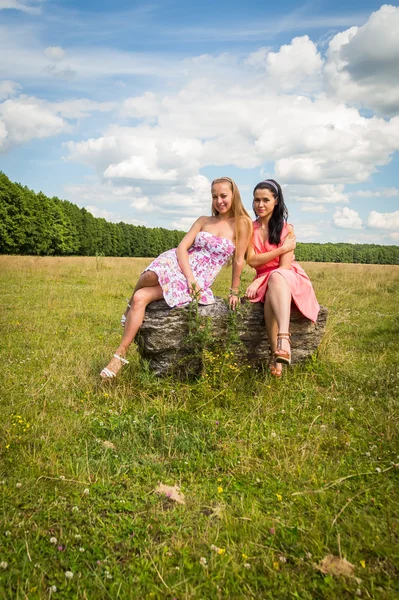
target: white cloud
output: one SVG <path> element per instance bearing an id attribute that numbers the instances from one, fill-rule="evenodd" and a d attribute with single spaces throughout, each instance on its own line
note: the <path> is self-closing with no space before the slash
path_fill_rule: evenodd
<path id="1" fill-rule="evenodd" d="M 7 139 L 8 132 L 7 131 L 5 124 L 0 119 L 0 150 L 5 147 Z"/>
<path id="2" fill-rule="evenodd" d="M 148 197 L 146 196 L 141 196 L 143 197 L 138 197 L 129 205 L 132 207 L 138 210 L 142 210 L 148 206 L 149 202 L 150 202 Z"/>
<path id="3" fill-rule="evenodd" d="M 123 102 L 121 112 L 122 116 L 137 118 L 148 118 L 155 117 L 158 115 L 160 107 L 159 100 L 153 92 L 147 92 L 141 96 L 128 98 Z"/>
<path id="4" fill-rule="evenodd" d="M 70 159 L 85 162 L 110 177 L 175 181 L 196 173 L 202 167 L 209 165 L 221 166 L 230 164 L 242 168 L 260 168 L 265 161 L 275 161 L 275 173 L 277 178 L 290 183 L 317 184 L 321 181 L 332 184 L 352 183 L 367 180 L 378 167 L 387 164 L 399 146 L 399 118 L 389 120 L 362 117 L 357 110 L 321 96 L 313 100 L 304 96 L 279 95 L 260 84 L 251 89 L 245 80 L 228 89 L 214 81 L 194 80 L 176 94 L 158 98 L 160 108 L 157 117 L 157 126 L 139 125 L 134 128 L 111 126 L 102 137 L 68 145 Z"/>
<path id="5" fill-rule="evenodd" d="M 399 231 L 399 210 L 391 213 L 381 213 L 374 211 L 370 211 L 368 218 L 368 226 L 372 228 L 395 230 Z"/>
<path id="6" fill-rule="evenodd" d="M 187 178 L 196 175 L 200 167 L 199 157 L 202 153 L 202 146 L 199 140 L 186 138 L 172 131 L 146 125 L 131 128 L 112 126 L 104 137 L 79 143 L 69 142 L 66 146 L 69 151 L 68 159 L 91 165 L 106 178 L 116 179 L 131 180 L 139 183 L 143 181 L 162 182 L 166 184 L 174 184 L 187 181 Z"/>
<path id="7" fill-rule="evenodd" d="M 38 98 L 20 95 L 18 97 L 10 98 L 0 104 L 0 119 L 1 129 L 7 133 L 3 138 L 3 150 L 28 142 L 33 139 L 41 139 L 57 135 L 70 129 L 70 125 L 66 119 L 74 119 L 88 117 L 95 111 L 107 111 L 112 109 L 113 103 L 100 103 L 85 99 L 72 100 L 56 103 L 47 102 Z M 6 82 L 5 90 L 9 92 L 17 89 L 12 82 Z"/>
<path id="8" fill-rule="evenodd" d="M 339 228 L 348 229 L 362 229 L 362 220 L 359 215 L 355 210 L 345 207 L 341 209 L 338 209 L 334 214 L 333 219 L 334 225 Z"/>
<path id="9" fill-rule="evenodd" d="M 399 232 L 393 232 L 395 233 L 390 233 L 389 236 L 392 240 L 399 242 Z"/>
<path id="10" fill-rule="evenodd" d="M 10 80 L 2 80 L 4 81 L 0 81 L 0 101 L 13 96 L 17 94 L 21 87 L 18 83 Z"/>
<path id="11" fill-rule="evenodd" d="M 324 237 L 325 227 L 323 223 L 300 222 L 295 225 L 294 231 L 298 242 L 307 242 L 316 240 L 320 242 Z"/>
<path id="12" fill-rule="evenodd" d="M 28 83 L 36 83 L 49 84 L 53 78 L 72 80 L 76 88 L 86 90 L 92 86 L 104 86 L 117 78 L 132 77 L 142 77 L 167 79 L 170 84 L 178 78 L 181 79 L 187 69 L 182 65 L 182 61 L 173 60 L 165 53 L 154 53 L 130 52 L 104 46 L 94 45 L 70 46 L 64 57 L 54 61 L 54 51 L 49 59 L 40 41 L 40 34 L 32 28 L 20 25 L 10 26 L 0 25 L 0 57 L 2 77 Z"/>
<path id="13" fill-rule="evenodd" d="M 249 55 L 245 60 L 245 64 L 254 69 L 264 71 L 266 68 L 267 62 L 267 58 L 271 48 L 262 47 L 257 50 L 249 54 Z"/>
<path id="14" fill-rule="evenodd" d="M 62 60 L 65 56 L 65 52 L 63 48 L 59 46 L 50 46 L 45 49 L 44 53 L 47 58 L 51 60 L 56 61 Z"/>
<path id="15" fill-rule="evenodd" d="M 306 185 L 295 184 L 293 185 L 289 184 L 284 186 L 284 194 L 292 201 L 305 203 L 310 206 L 312 204 L 320 204 L 318 205 L 331 204 L 346 203 L 349 201 L 348 196 L 344 191 L 344 185 L 340 184 L 336 185 L 332 184 Z"/>
<path id="16" fill-rule="evenodd" d="M 24 96 L 17 99 L 8 99 L 0 105 L 0 122 L 2 122 L 7 132 L 7 140 L 4 140 L 8 146 L 25 143 L 33 139 L 47 138 L 58 134 L 67 129 L 67 124 L 64 119 L 56 114 L 46 102 Z"/>
<path id="17" fill-rule="evenodd" d="M 74 68 L 69 64 L 63 61 L 66 55 L 65 50 L 59 46 L 50 46 L 45 49 L 44 54 L 52 62 L 42 67 L 42 73 L 58 79 L 69 81 L 73 80 L 78 75 L 78 71 L 76 67 Z"/>
<path id="18" fill-rule="evenodd" d="M 157 184 L 155 191 L 153 182 L 146 182 L 140 187 L 121 185 L 112 180 L 99 183 L 94 180 L 83 184 L 65 186 L 65 195 L 71 201 L 90 210 L 94 216 L 102 216 L 115 222 L 119 221 L 132 222 L 132 209 L 136 218 L 134 222 L 141 222 L 151 214 L 152 223 L 164 226 L 172 225 L 180 229 L 184 229 L 188 221 L 192 222 L 198 217 L 204 214 L 209 214 L 211 205 L 210 182 L 207 178 L 201 175 L 188 178 L 186 185 L 179 185 L 164 189 Z M 104 216 L 107 212 L 111 213 L 109 217 Z M 99 208 L 102 204 L 104 208 Z"/>
<path id="19" fill-rule="evenodd" d="M 87 211 L 91 213 L 94 217 L 99 218 L 103 218 L 109 222 L 118 223 L 122 221 L 129 224 L 138 225 L 148 225 L 145 221 L 138 220 L 130 218 L 131 219 L 123 219 L 120 214 L 121 213 L 111 212 L 100 208 L 96 206 L 89 205 L 85 207 Z"/>
<path id="20" fill-rule="evenodd" d="M 395 242 L 392 241 L 392 234 L 388 234 L 374 231 L 366 230 L 358 230 L 354 232 L 350 231 L 345 232 L 345 238 L 339 241 L 344 241 L 348 243 L 355 244 L 372 244 L 391 245 Z"/>
<path id="21" fill-rule="evenodd" d="M 289 91 L 297 88 L 301 85 L 302 92 L 304 82 L 315 83 L 320 75 L 323 62 L 315 44 L 310 40 L 308 36 L 295 37 L 290 44 L 281 46 L 278 52 L 269 52 L 266 56 L 265 65 L 267 75 L 271 78 L 273 83 L 283 90 Z"/>
<path id="22" fill-rule="evenodd" d="M 366 197 L 370 198 L 375 197 L 384 197 L 389 198 L 399 196 L 399 189 L 392 187 L 390 188 L 383 188 L 379 190 L 375 191 L 367 190 L 360 190 L 355 192 L 351 192 L 350 195 L 354 197 Z"/>
<path id="23" fill-rule="evenodd" d="M 98 102 L 84 98 L 75 99 L 58 102 L 51 105 L 54 111 L 55 111 L 64 117 L 70 119 L 78 119 L 90 117 L 93 112 L 109 112 L 115 107 L 115 103 L 111 102 Z"/>
<path id="24" fill-rule="evenodd" d="M 65 186 L 65 192 L 68 198 L 75 203 L 81 206 L 86 206 L 87 203 L 95 205 L 102 204 L 107 204 L 112 205 L 117 202 L 127 204 L 132 202 L 134 198 L 142 193 L 140 187 L 126 186 L 121 186 L 115 187 L 111 181 L 100 183 L 95 180 L 87 183 L 69 185 Z"/>
<path id="25" fill-rule="evenodd" d="M 198 217 L 202 215 L 210 213 L 211 205 L 211 183 L 204 175 L 197 175 L 189 177 L 185 185 L 175 186 L 169 193 L 160 198 L 160 205 L 168 210 L 172 210 L 177 215 L 187 212 L 191 216 Z"/>
<path id="26" fill-rule="evenodd" d="M 195 222 L 196 218 L 192 217 L 181 217 L 181 218 L 173 222 L 172 221 L 172 226 L 174 229 L 187 232 Z"/>
<path id="27" fill-rule="evenodd" d="M 338 97 L 347 102 L 370 108 L 385 115 L 399 114 L 399 7 L 384 4 L 378 11 L 374 12 L 362 27 L 353 27 L 336 35 L 331 41 L 327 55 L 327 62 L 325 70 L 326 80 L 330 88 Z"/>
<path id="28" fill-rule="evenodd" d="M 132 206 L 140 213 L 146 214 L 151 213 L 153 219 L 173 219 L 172 223 L 173 227 L 180 229 L 185 229 L 187 225 L 191 226 L 192 222 L 201 215 L 210 214 L 211 202 L 210 180 L 200 174 L 189 178 L 186 183 L 172 186 L 169 190 L 165 190 L 156 194 L 149 183 L 144 181 L 143 190 L 149 194 L 143 197 L 138 197 L 133 201 Z"/>
<path id="29" fill-rule="evenodd" d="M 321 205 L 347 203 L 350 198 L 344 190 L 344 184 L 368 180 L 377 168 L 387 164 L 399 146 L 399 117 L 388 121 L 377 117 L 367 118 L 360 115 L 358 110 L 321 94 L 313 98 L 304 95 L 277 93 L 268 86 L 264 75 L 254 70 L 236 77 L 233 85 L 229 74 L 222 71 L 218 78 L 194 77 L 177 92 L 166 95 L 152 92 L 126 100 L 121 108 L 122 114 L 147 121 L 131 127 L 110 126 L 101 137 L 66 144 L 68 160 L 80 162 L 93 167 L 100 177 L 141 187 L 145 197 L 150 199 L 163 197 L 165 207 L 177 198 L 170 190 L 184 186 L 205 167 L 233 165 L 239 168 L 261 168 L 264 163 L 274 161 L 276 179 L 288 184 L 289 199 L 305 204 L 305 212 L 310 210 L 309 204 L 315 204 L 314 212 L 324 211 Z M 204 55 L 198 62 L 204 70 L 213 60 Z M 153 186 L 160 183 L 162 189 Z"/>
<path id="30" fill-rule="evenodd" d="M 68 64 L 60 66 L 54 64 L 50 64 L 43 67 L 42 72 L 46 75 L 59 79 L 69 81 L 73 80 L 77 75 L 79 73 Z"/>
<path id="31" fill-rule="evenodd" d="M 109 221 L 111 221 L 115 222 L 115 213 L 110 212 L 105 209 L 101 209 L 95 206 L 89 205 L 85 207 L 87 211 L 91 213 L 94 217 L 99 218 L 103 218 Z"/>
<path id="32" fill-rule="evenodd" d="M 151 156 L 143 156 L 135 155 L 117 164 L 112 164 L 104 171 L 104 177 L 116 179 L 126 179 L 154 181 L 169 182 L 177 181 L 178 173 L 176 169 L 163 169 L 157 168 L 156 163 L 157 157 L 155 151 L 153 154 L 149 148 Z"/>
<path id="33" fill-rule="evenodd" d="M 327 207 L 326 209 L 325 205 L 321 204 L 304 203 L 300 208 L 302 212 L 323 213 L 328 212 Z"/>
<path id="34" fill-rule="evenodd" d="M 11 9 L 20 11 L 32 14 L 39 14 L 41 10 L 41 6 L 42 2 L 41 0 L 24 0 L 26 1 L 20 0 L 0 0 L 0 10 L 5 9 Z"/>

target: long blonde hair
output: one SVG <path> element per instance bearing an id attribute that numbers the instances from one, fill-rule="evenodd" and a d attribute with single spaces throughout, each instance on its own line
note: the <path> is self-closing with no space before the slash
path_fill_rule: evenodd
<path id="1" fill-rule="evenodd" d="M 238 232 L 238 220 L 242 218 L 249 221 L 247 222 L 251 228 L 250 230 L 252 231 L 252 222 L 251 218 L 249 214 L 243 205 L 240 193 L 238 188 L 235 182 L 231 178 L 227 177 L 219 177 L 221 178 L 214 179 L 211 184 L 211 189 L 215 184 L 227 182 L 230 185 L 232 193 L 232 204 L 231 208 L 235 219 L 235 224 L 236 242 L 237 244 Z M 218 216 L 219 212 L 215 208 L 212 201 L 212 216 Z M 248 251 L 251 246 L 251 235 L 247 244 L 245 255 L 247 255 Z"/>

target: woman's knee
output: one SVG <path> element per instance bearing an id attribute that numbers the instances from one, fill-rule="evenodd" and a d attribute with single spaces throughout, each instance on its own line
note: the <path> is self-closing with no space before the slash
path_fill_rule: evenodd
<path id="1" fill-rule="evenodd" d="M 284 281 L 284 279 L 281 274 L 276 271 L 272 273 L 271 274 L 268 281 L 268 286 L 276 287 L 279 286 L 283 285 Z"/>
<path id="2" fill-rule="evenodd" d="M 145 288 L 141 288 L 134 293 L 133 299 L 134 307 L 138 308 L 141 307 L 146 306 L 151 302 L 151 298 L 149 293 Z"/>

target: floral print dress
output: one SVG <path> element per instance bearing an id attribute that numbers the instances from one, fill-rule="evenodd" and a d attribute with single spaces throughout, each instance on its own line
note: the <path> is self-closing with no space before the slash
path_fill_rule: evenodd
<path id="1" fill-rule="evenodd" d="M 210 304 L 214 303 L 214 296 L 210 288 L 219 272 L 236 250 L 233 242 L 226 238 L 221 238 L 208 232 L 201 231 L 197 234 L 194 242 L 188 251 L 189 263 L 195 279 L 201 289 L 199 304 Z M 152 271 L 156 273 L 163 291 L 164 299 L 170 307 L 181 307 L 191 302 L 192 298 L 189 293 L 187 281 L 179 265 L 176 253 L 176 248 L 163 253 L 154 260 L 144 271 Z"/>

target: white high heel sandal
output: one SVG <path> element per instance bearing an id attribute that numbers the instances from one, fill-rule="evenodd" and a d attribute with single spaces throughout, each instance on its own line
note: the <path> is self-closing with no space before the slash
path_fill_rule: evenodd
<path id="1" fill-rule="evenodd" d="M 115 378 L 117 374 L 107 367 L 106 367 L 100 372 L 100 376 L 104 379 L 110 379 Z M 114 357 L 121 361 L 122 365 L 130 364 L 128 360 L 114 353 L 113 357 Z"/>

